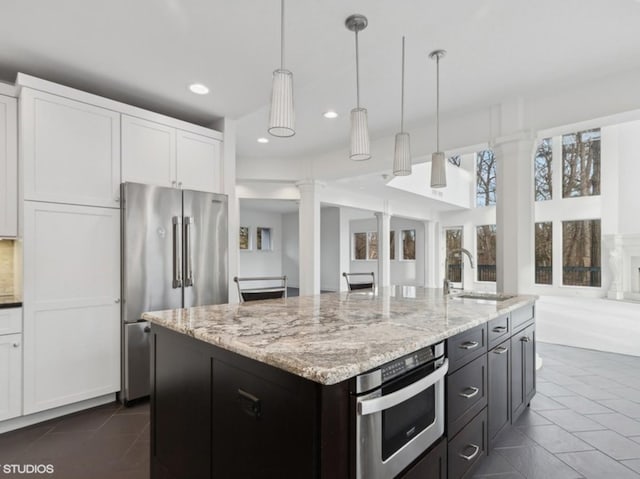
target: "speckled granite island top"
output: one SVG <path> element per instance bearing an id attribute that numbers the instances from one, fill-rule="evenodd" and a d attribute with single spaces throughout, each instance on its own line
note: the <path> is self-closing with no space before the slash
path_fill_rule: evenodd
<path id="1" fill-rule="evenodd" d="M 143 318 L 153 323 L 325 385 L 335 384 L 421 348 L 435 343 L 537 300 L 536 296 L 519 296 L 499 302 L 472 299 L 444 298 L 440 289 L 395 286 L 374 292 L 329 293 L 313 296 L 306 296 L 232 304 L 204 306 L 182 309 L 144 313 Z"/>

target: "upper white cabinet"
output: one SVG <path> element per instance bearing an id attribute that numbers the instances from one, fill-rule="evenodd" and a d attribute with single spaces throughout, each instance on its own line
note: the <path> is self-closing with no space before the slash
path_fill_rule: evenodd
<path id="1" fill-rule="evenodd" d="M 119 207 L 120 161 L 120 113 L 40 91 L 23 88 L 21 95 L 21 154 L 23 161 L 24 199 L 31 200 L 109 207 Z"/>
<path id="2" fill-rule="evenodd" d="M 222 179 L 221 142 L 216 139 L 184 131 L 178 129 L 177 138 L 177 180 L 183 188 L 209 192 L 222 193 L 223 184 Z"/>
<path id="3" fill-rule="evenodd" d="M 220 140 L 182 130 L 144 119 L 122 115 L 122 182 L 126 181 L 220 193 L 222 190 L 221 151 Z"/>
<path id="4" fill-rule="evenodd" d="M 0 237 L 17 237 L 17 213 L 18 209 L 17 202 L 17 119 L 17 100 L 13 98 L 0 95 Z"/>
<path id="5" fill-rule="evenodd" d="M 120 211 L 116 209 L 24 201 L 24 413 L 28 414 L 116 392 L 120 389 Z"/>

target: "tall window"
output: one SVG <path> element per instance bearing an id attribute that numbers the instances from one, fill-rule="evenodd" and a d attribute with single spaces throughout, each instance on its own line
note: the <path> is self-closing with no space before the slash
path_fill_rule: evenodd
<path id="1" fill-rule="evenodd" d="M 479 207 L 492 205 L 496 205 L 496 159 L 493 150 L 484 150 L 476 153 L 476 206 Z"/>
<path id="2" fill-rule="evenodd" d="M 477 261 L 478 281 L 496 281 L 496 225 L 483 225 L 477 227 Z"/>
<path id="3" fill-rule="evenodd" d="M 534 195 L 536 201 L 552 200 L 552 172 L 551 168 L 552 164 L 552 145 L 551 138 L 547 138 L 542 140 L 536 151 L 534 162 L 535 190 Z"/>
<path id="4" fill-rule="evenodd" d="M 395 231 L 391 229 L 390 234 L 390 260 L 395 260 Z"/>
<path id="5" fill-rule="evenodd" d="M 256 231 L 257 237 L 257 250 L 268 251 L 272 250 L 272 237 L 271 228 L 261 227 L 257 227 Z"/>
<path id="6" fill-rule="evenodd" d="M 377 242 L 378 237 L 377 232 L 368 232 L 367 235 L 367 249 L 368 251 L 367 258 L 371 260 L 376 260 L 378 257 L 378 240 Z"/>
<path id="7" fill-rule="evenodd" d="M 552 222 L 539 222 L 535 224 L 535 284 L 545 284 L 552 285 L 552 280 Z"/>
<path id="8" fill-rule="evenodd" d="M 377 243 L 377 232 L 359 232 L 353 234 L 353 260 L 375 260 L 378 258 Z"/>
<path id="9" fill-rule="evenodd" d="M 452 256 L 451 252 L 462 248 L 463 230 L 462 228 L 457 228 L 453 229 L 448 229 L 445 231 L 446 253 L 446 258 L 448 258 L 448 269 L 445 273 L 450 282 L 457 283 L 462 283 L 463 271 L 463 260 L 462 255 L 456 255 Z"/>
<path id="10" fill-rule="evenodd" d="M 401 230 L 402 246 L 402 259 L 407 260 L 416 260 L 416 252 L 415 248 L 416 238 L 416 232 L 414 228 L 410 230 Z"/>
<path id="11" fill-rule="evenodd" d="M 601 227 L 599 218 L 594 220 L 563 221 L 563 284 L 568 285 L 601 287 Z"/>
<path id="12" fill-rule="evenodd" d="M 600 164 L 601 136 L 600 129 L 593 129 L 575 133 L 563 135 L 562 140 L 563 172 L 563 198 L 600 195 Z"/>

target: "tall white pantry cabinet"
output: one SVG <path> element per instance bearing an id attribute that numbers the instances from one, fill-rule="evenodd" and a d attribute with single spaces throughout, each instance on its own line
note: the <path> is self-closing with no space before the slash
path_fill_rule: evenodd
<path id="1" fill-rule="evenodd" d="M 196 133 L 187 131 L 183 122 L 64 87 L 43 91 L 23 85 L 20 94 L 20 157 L 23 191 L 22 199 L 24 274 L 23 310 L 24 319 L 23 411 L 26 415 L 109 395 L 121 390 L 120 350 L 121 344 L 120 181 L 132 181 L 178 187 L 180 143 L 183 136 L 194 135 L 198 141 L 193 161 L 200 162 L 192 175 L 199 180 L 199 188 L 221 193 L 222 164 L 220 157 L 222 134 L 193 125 Z"/>

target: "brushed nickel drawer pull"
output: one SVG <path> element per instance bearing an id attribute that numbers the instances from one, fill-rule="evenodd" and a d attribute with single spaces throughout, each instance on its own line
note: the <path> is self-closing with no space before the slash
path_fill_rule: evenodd
<path id="1" fill-rule="evenodd" d="M 473 349 L 479 346 L 479 343 L 475 341 L 468 341 L 459 345 L 459 348 L 462 349 L 468 350 Z"/>
<path id="2" fill-rule="evenodd" d="M 520 339 L 521 342 L 527 342 L 525 343 L 531 342 L 531 341 L 530 337 L 526 336 L 525 336 L 521 338 Z"/>
<path id="3" fill-rule="evenodd" d="M 497 326 L 492 329 L 493 332 L 500 333 L 504 332 L 508 329 L 507 328 L 506 326 Z"/>
<path id="4" fill-rule="evenodd" d="M 502 347 L 496 347 L 493 352 L 496 354 L 503 354 L 507 352 L 508 350 L 508 348 Z"/>
<path id="5" fill-rule="evenodd" d="M 460 457 L 467 461 L 471 461 L 472 460 L 476 457 L 480 450 L 480 446 L 473 444 L 469 444 L 465 447 L 470 447 L 474 449 L 473 453 L 469 455 L 466 455 L 461 452 L 459 453 L 459 457 Z"/>
<path id="6" fill-rule="evenodd" d="M 468 393 L 463 392 L 459 393 L 459 396 L 469 399 L 477 395 L 479 391 L 479 388 L 475 387 L 469 387 L 465 390 L 469 390 L 472 392 Z"/>

